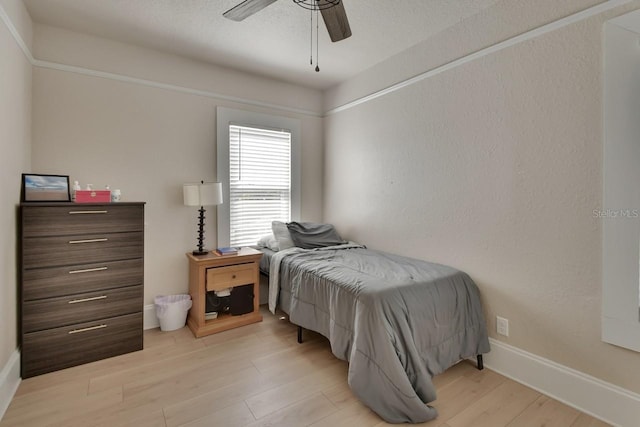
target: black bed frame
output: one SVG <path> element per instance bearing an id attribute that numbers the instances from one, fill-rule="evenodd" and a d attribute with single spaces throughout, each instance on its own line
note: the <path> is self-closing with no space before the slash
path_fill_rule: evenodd
<path id="1" fill-rule="evenodd" d="M 482 354 L 478 354 L 477 357 L 477 369 L 482 371 L 484 367 L 483 362 L 483 358 Z M 303 341 L 302 335 L 303 329 L 301 326 L 297 326 L 297 342 L 302 345 Z"/>

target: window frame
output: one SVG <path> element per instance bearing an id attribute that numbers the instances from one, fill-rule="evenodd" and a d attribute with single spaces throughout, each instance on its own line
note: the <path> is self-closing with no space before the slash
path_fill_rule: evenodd
<path id="1" fill-rule="evenodd" d="M 217 135 L 216 159 L 217 171 L 217 180 L 222 183 L 223 191 L 223 204 L 217 207 L 217 247 L 229 246 L 230 238 L 230 182 L 229 175 L 230 171 L 229 162 L 229 125 L 236 125 L 270 129 L 278 129 L 285 130 L 291 133 L 291 221 L 299 221 L 300 217 L 301 185 L 301 121 L 297 119 L 223 107 L 217 107 L 216 111 Z"/>

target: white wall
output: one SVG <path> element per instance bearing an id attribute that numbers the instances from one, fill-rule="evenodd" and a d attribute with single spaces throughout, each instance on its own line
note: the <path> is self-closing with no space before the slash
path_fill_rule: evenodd
<path id="1" fill-rule="evenodd" d="M 0 278 L 0 345 L 0 370 L 1 372 L 18 346 L 17 327 L 17 219 L 20 198 L 21 174 L 30 170 L 31 138 L 31 66 L 5 23 L 0 22 L 0 183 Z M 16 23 L 14 28 L 27 45 L 31 40 L 31 23 L 21 2 L 4 0 L 0 2 L 0 13 L 4 12 Z M 0 417 L 2 413 L 2 382 L 0 377 Z"/>
<path id="2" fill-rule="evenodd" d="M 20 0 L 0 0 L 0 183 L 0 266 L 0 417 L 1 419 L 20 382 L 19 361 L 18 313 L 18 243 L 17 239 L 18 207 L 20 200 L 21 172 L 29 172 L 31 151 L 32 99 L 32 69 L 28 58 L 32 35 L 32 24 L 27 12 Z"/>
<path id="3" fill-rule="evenodd" d="M 335 224 L 346 237 L 380 249 L 455 266 L 469 273 L 480 287 L 491 337 L 635 392 L 640 392 L 640 359 L 637 353 L 604 343 L 600 339 L 602 223 L 592 212 L 602 207 L 602 25 L 607 19 L 640 6 L 640 1 L 561 28 L 473 60 L 380 97 L 335 112 L 326 119 L 324 219 Z M 430 40 L 350 80 L 327 93 L 326 106 L 330 109 L 453 60 L 446 46 L 455 46 L 461 57 L 599 2 L 559 2 L 544 9 L 537 2 L 511 1 L 511 20 L 497 6 L 448 30 L 444 49 Z M 495 334 L 495 315 L 510 319 L 510 336 L 506 338 Z M 494 25 L 504 23 L 506 30 L 497 32 Z"/>
<path id="4" fill-rule="evenodd" d="M 38 172 L 65 173 L 84 184 L 90 183 L 99 188 L 107 184 L 122 191 L 124 201 L 146 201 L 145 304 L 151 303 L 155 295 L 187 292 L 187 260 L 184 253 L 196 248 L 197 226 L 197 209 L 182 206 L 182 183 L 216 179 L 216 106 L 223 106 L 297 118 L 302 120 L 302 217 L 312 220 L 320 220 L 322 208 L 322 119 L 313 113 L 322 103 L 320 92 L 199 63 L 178 57 L 53 28 L 35 25 L 35 56 L 39 61 L 33 73 L 33 170 Z M 216 246 L 215 209 L 207 210 L 205 246 L 209 248 Z M 118 75 L 95 77 L 89 70 L 107 71 Z M 72 72 L 54 62 L 83 68 Z M 226 98 L 246 98 L 248 104 L 230 101 Z M 153 87 L 153 81 L 178 86 Z M 149 80 L 145 82 L 118 78 L 123 76 Z M 278 106 L 262 107 L 256 104 Z"/>

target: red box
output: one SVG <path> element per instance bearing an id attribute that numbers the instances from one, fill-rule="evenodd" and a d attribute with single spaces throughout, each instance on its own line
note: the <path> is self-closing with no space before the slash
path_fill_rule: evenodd
<path id="1" fill-rule="evenodd" d="M 111 190 L 76 190 L 76 203 L 103 203 L 111 201 Z"/>

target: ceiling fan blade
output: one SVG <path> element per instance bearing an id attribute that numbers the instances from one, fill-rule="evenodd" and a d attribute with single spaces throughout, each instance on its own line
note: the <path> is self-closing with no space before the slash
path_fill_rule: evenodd
<path id="1" fill-rule="evenodd" d="M 322 4 L 328 4 L 327 0 L 317 0 L 321 7 L 321 13 L 332 42 L 336 42 L 347 38 L 352 35 L 351 31 L 342 0 L 338 5 L 330 7 L 322 8 Z"/>
<path id="2" fill-rule="evenodd" d="M 223 16 L 229 19 L 236 21 L 241 21 L 265 8 L 278 0 L 245 0 L 223 13 Z"/>

